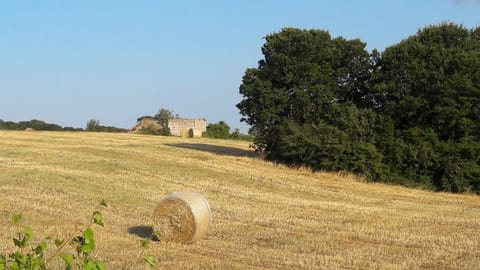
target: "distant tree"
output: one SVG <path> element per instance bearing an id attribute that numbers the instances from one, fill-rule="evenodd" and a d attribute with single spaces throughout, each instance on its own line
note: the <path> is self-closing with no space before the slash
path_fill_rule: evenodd
<path id="1" fill-rule="evenodd" d="M 87 122 L 86 129 L 88 131 L 100 131 L 101 128 L 99 120 L 91 119 Z"/>
<path id="2" fill-rule="evenodd" d="M 233 132 L 230 134 L 230 138 L 235 139 L 233 140 L 237 140 L 241 139 L 242 134 L 241 134 L 239 129 L 237 128 L 235 128 Z"/>
<path id="3" fill-rule="evenodd" d="M 211 123 L 207 125 L 206 132 L 204 132 L 203 136 L 205 137 L 222 139 L 226 139 L 230 138 L 230 129 L 229 125 L 225 122 L 224 121 L 220 121 L 217 123 Z"/>
<path id="4" fill-rule="evenodd" d="M 23 130 L 27 128 L 29 128 L 37 130 L 41 130 L 46 131 L 46 130 L 53 131 L 59 131 L 63 130 L 63 128 L 57 124 L 53 124 L 47 123 L 43 121 L 35 119 L 33 119 L 29 121 L 22 121 L 18 122 L 18 129 Z"/>
<path id="5" fill-rule="evenodd" d="M 16 123 L 12 121 L 5 121 L 7 122 L 3 122 L 3 129 L 10 130 L 19 130 L 20 128 L 18 124 L 19 123 Z"/>
<path id="6" fill-rule="evenodd" d="M 114 126 L 102 126 L 102 124 L 99 128 L 99 131 L 104 132 L 121 133 L 128 132 L 129 130 L 123 128 L 119 128 Z"/>
<path id="7" fill-rule="evenodd" d="M 41 120 L 34 119 L 27 121 L 21 121 L 17 123 L 12 121 L 8 121 L 6 122 L 0 119 L 0 130 L 24 130 L 28 128 L 35 129 L 33 130 L 52 131 L 83 131 L 83 128 L 63 127 L 61 126 L 56 124 L 50 123 L 45 122 Z"/>
<path id="8" fill-rule="evenodd" d="M 171 119 L 176 118 L 180 118 L 179 114 L 174 114 L 174 111 L 163 108 L 161 108 L 154 118 L 157 120 L 162 127 L 162 130 L 161 135 L 166 135 L 166 136 L 170 135 L 170 131 L 168 127 L 168 120 Z"/>
<path id="9" fill-rule="evenodd" d="M 66 131 L 82 131 L 85 129 L 81 128 L 77 128 L 68 126 L 66 127 L 64 127 L 63 130 Z"/>

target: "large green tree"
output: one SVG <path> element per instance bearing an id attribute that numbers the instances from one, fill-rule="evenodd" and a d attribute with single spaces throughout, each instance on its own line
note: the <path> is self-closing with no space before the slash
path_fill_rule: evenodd
<path id="1" fill-rule="evenodd" d="M 372 56 L 365 49 L 366 44 L 357 39 L 332 38 L 328 32 L 319 30 L 302 30 L 291 28 L 285 28 L 281 32 L 268 35 L 262 50 L 265 59 L 260 60 L 258 68 L 247 69 L 240 89 L 243 99 L 237 106 L 243 116 L 242 120 L 250 125 L 255 136 L 254 143 L 258 150 L 264 152 L 267 158 L 291 164 L 300 165 L 305 164 L 315 169 L 340 170 L 349 170 L 368 175 L 375 179 L 381 177 L 383 166 L 368 166 L 362 162 L 366 159 L 381 165 L 381 155 L 374 144 L 373 127 L 375 120 L 375 113 L 369 108 L 356 106 L 357 103 L 366 104 L 365 90 L 371 71 Z"/>
<path id="2" fill-rule="evenodd" d="M 480 85 L 480 40 L 474 37 L 473 32 L 461 26 L 450 23 L 445 23 L 437 26 L 432 26 L 422 29 L 416 34 L 396 45 L 386 49 L 382 56 L 381 69 L 385 90 L 385 111 L 395 119 L 396 128 L 403 130 L 414 127 L 427 128 L 432 128 L 441 140 L 460 141 L 466 137 L 480 139 Z"/>
<path id="3" fill-rule="evenodd" d="M 391 145 L 384 150 L 392 170 L 422 184 L 429 183 L 439 190 L 448 190 L 457 191 L 473 188 L 478 190 L 480 166 L 480 88 L 480 47 L 479 28 L 471 30 L 453 23 L 441 23 L 443 24 L 426 27 L 399 43 L 386 49 L 382 56 L 374 76 L 378 81 L 371 90 L 381 93 L 379 111 L 384 117 L 389 118 L 393 124 L 395 138 L 391 140 Z"/>
<path id="4" fill-rule="evenodd" d="M 459 191 L 470 190 L 480 192 L 480 28 L 470 30 L 454 23 L 443 23 L 422 28 L 415 34 L 380 53 L 375 50 L 370 53 L 365 50 L 366 44 L 357 39 L 332 38 L 327 31 L 286 28 L 279 32 L 268 35 L 262 50 L 264 58 L 260 60 L 257 68 L 246 69 L 240 89 L 243 99 L 237 106 L 255 137 L 254 143 L 258 151 L 263 151 L 268 159 L 295 165 L 306 165 L 314 169 L 329 170 L 346 170 L 365 175 L 368 179 L 420 186 L 441 190 Z"/>

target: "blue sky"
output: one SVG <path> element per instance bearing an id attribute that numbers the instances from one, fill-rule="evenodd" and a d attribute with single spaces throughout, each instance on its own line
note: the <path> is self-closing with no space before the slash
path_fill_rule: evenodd
<path id="1" fill-rule="evenodd" d="M 30 1 L 0 0 L 0 119 L 15 121 L 38 119 L 64 126 L 85 127 L 88 119 L 98 119 L 101 124 L 129 128 L 133 126 L 137 118 L 143 115 L 153 115 L 162 107 L 170 109 L 185 117 L 205 117 L 209 123 L 224 120 L 232 127 L 246 132 L 249 127 L 239 122 L 240 116 L 235 106 L 241 99 L 238 89 L 246 67 L 255 67 L 262 57 L 261 50 L 264 36 L 287 27 L 311 28 L 328 30 L 332 36 L 359 38 L 368 44 L 368 49 L 383 49 L 400 41 L 427 25 L 448 21 L 464 24 L 468 28 L 480 26 L 480 0 L 340 0 L 336 1 L 290 0 L 159 1 L 98 1 L 94 0 L 74 1 Z"/>

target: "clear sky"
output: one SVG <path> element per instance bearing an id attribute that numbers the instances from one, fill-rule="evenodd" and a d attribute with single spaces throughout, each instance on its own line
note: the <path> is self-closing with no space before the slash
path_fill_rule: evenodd
<path id="1" fill-rule="evenodd" d="M 128 128 L 132 127 L 140 116 L 153 115 L 162 107 L 170 109 L 184 117 L 205 117 L 209 123 L 224 120 L 232 127 L 246 132 L 248 127 L 239 122 L 240 116 L 235 105 L 241 100 L 238 90 L 245 68 L 256 66 L 262 57 L 261 50 L 264 36 L 287 27 L 311 28 L 328 30 L 333 37 L 359 38 L 368 44 L 369 51 L 376 47 L 381 51 L 414 33 L 421 27 L 446 21 L 460 23 L 469 28 L 480 26 L 480 0 L 284 0 L 254 0 L 152 1 L 130 0 L 34 1 L 0 0 L 0 119 L 14 121 L 37 119 L 66 126 L 85 127 L 89 119 L 99 120 L 100 124 Z"/>

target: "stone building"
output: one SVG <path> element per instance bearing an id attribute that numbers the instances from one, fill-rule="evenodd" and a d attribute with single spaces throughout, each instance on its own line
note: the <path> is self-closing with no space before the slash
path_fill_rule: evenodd
<path id="1" fill-rule="evenodd" d="M 206 120 L 201 118 L 191 119 L 183 119 L 169 119 L 168 123 L 168 127 L 170 130 L 171 135 L 175 136 L 188 137 L 201 137 L 202 133 L 206 131 Z"/>

